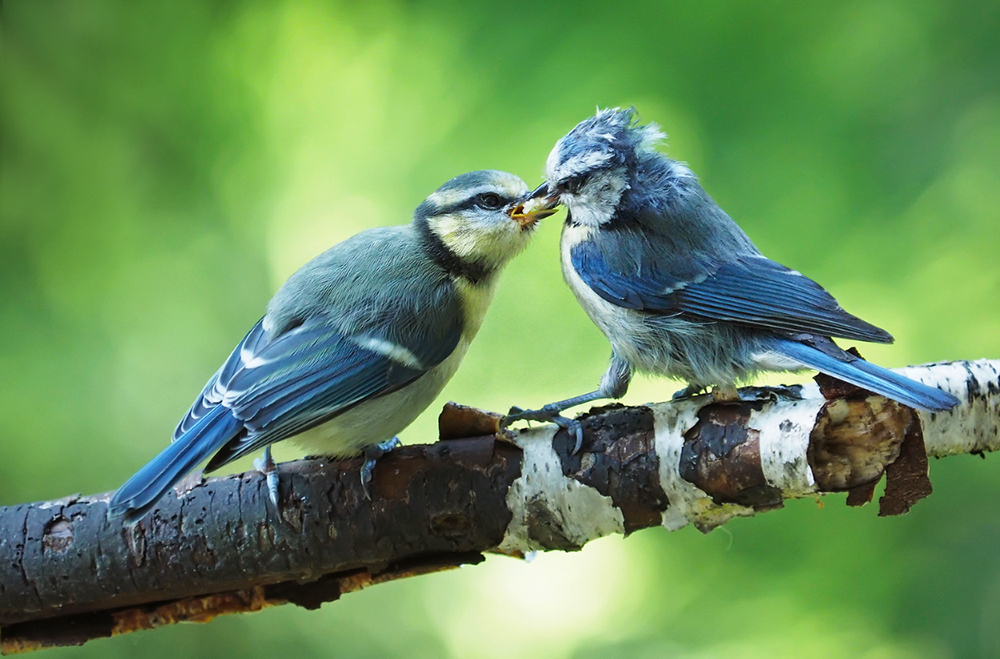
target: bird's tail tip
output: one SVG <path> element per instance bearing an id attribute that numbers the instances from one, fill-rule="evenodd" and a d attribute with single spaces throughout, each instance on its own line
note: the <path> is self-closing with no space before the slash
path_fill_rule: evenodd
<path id="1" fill-rule="evenodd" d="M 931 391 L 916 393 L 922 405 L 914 405 L 914 407 L 918 407 L 931 412 L 944 412 L 949 411 L 961 403 L 960 399 L 949 392 L 937 388 L 921 385 Z"/>
<path id="2" fill-rule="evenodd" d="M 108 505 L 108 519 L 121 518 L 125 524 L 133 524 L 150 512 L 163 495 L 171 489 L 178 481 L 232 438 L 241 428 L 241 423 L 224 408 L 218 407 L 144 466 L 116 491 Z"/>
<path id="3" fill-rule="evenodd" d="M 859 358 L 851 361 L 844 361 L 810 346 L 793 341 L 783 341 L 779 350 L 807 367 L 812 368 L 859 387 L 881 395 L 913 408 L 930 412 L 943 412 L 951 410 L 960 403 L 959 399 L 951 393 L 917 381 L 903 375 L 876 365 Z"/>

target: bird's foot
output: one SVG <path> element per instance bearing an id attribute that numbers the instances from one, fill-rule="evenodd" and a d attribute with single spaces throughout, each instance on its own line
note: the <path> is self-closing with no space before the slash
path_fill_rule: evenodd
<path id="1" fill-rule="evenodd" d="M 394 437 L 381 443 L 370 446 L 364 449 L 363 453 L 365 461 L 361 469 L 361 478 L 362 488 L 366 498 L 370 500 L 371 498 L 368 486 L 372 479 L 374 467 L 378 459 L 395 448 L 402 445 L 398 437 Z"/>
<path id="2" fill-rule="evenodd" d="M 536 410 L 524 410 L 515 406 L 511 408 L 508 414 L 501 421 L 501 428 L 505 428 L 512 423 L 518 421 L 528 421 L 551 422 L 568 431 L 575 441 L 571 455 L 577 454 L 582 446 L 583 438 L 582 424 L 576 418 L 570 419 L 559 414 L 562 410 L 555 406 L 548 405 Z"/>
<path id="3" fill-rule="evenodd" d="M 739 390 L 739 399 L 746 402 L 769 401 L 775 401 L 781 398 L 793 400 L 802 400 L 802 385 L 779 385 L 769 387 L 744 387 Z"/>
<path id="4" fill-rule="evenodd" d="M 675 392 L 672 396 L 672 400 L 677 401 L 689 399 L 701 394 L 705 391 L 705 386 L 694 384 L 689 384 L 689 385 Z"/>
<path id="5" fill-rule="evenodd" d="M 266 446 L 262 457 L 254 460 L 253 465 L 256 470 L 265 476 L 270 499 L 277 509 L 278 506 L 279 480 L 276 463 L 272 459 L 270 446 Z"/>
<path id="6" fill-rule="evenodd" d="M 554 405 L 550 404 L 535 410 L 525 410 L 516 406 L 511 407 L 507 415 L 501 420 L 501 425 L 505 427 L 516 421 L 524 421 L 557 422 L 556 418 L 562 418 L 560 415 L 561 409 Z"/>
<path id="7" fill-rule="evenodd" d="M 773 401 L 783 398 L 794 400 L 802 400 L 802 385 L 778 385 L 777 386 L 763 387 L 752 386 L 739 388 L 714 386 L 711 395 L 715 401 L 724 403 L 731 402 L 750 402 Z M 689 399 L 699 395 L 707 389 L 703 386 L 691 384 L 673 394 L 672 400 L 676 401 Z"/>

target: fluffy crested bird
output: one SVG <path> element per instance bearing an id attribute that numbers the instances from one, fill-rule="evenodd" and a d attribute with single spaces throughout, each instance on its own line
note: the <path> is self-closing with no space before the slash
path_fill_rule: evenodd
<path id="1" fill-rule="evenodd" d="M 109 514 L 133 521 L 143 517 L 176 482 L 207 458 L 207 472 L 263 448 L 265 460 L 257 467 L 268 474 L 272 500 L 277 500 L 277 477 L 268 446 L 289 437 L 311 454 L 346 457 L 364 452 L 368 458 L 361 476 L 366 483 L 376 458 L 396 444 L 394 437 L 430 404 L 453 375 L 482 322 L 503 266 L 526 246 L 537 220 L 553 212 L 542 209 L 525 212 L 521 203 L 529 188 L 519 177 L 501 171 L 477 171 L 450 180 L 419 205 L 410 224 L 365 230 L 326 251 L 295 272 L 272 298 L 262 319 L 255 324 L 209 381 L 174 431 L 173 442 L 122 486 L 110 501 Z"/>
<path id="2" fill-rule="evenodd" d="M 947 410 L 959 402 L 954 396 L 853 356 L 836 345 L 831 337 L 891 344 L 891 334 L 847 312 L 816 282 L 763 256 L 740 227 L 709 196 L 689 168 L 654 149 L 664 136 L 655 125 L 639 125 L 634 110 L 606 109 L 587 119 L 558 141 L 546 162 L 546 181 L 531 196 L 542 208 L 561 203 L 568 209 L 560 242 L 563 276 L 587 314 L 609 339 L 613 350 L 610 365 L 596 391 L 546 405 L 539 410 L 512 409 L 507 421 L 547 419 L 575 429 L 579 440 L 579 425 L 559 415 L 566 408 L 604 398 L 621 398 L 636 371 L 679 378 L 690 384 L 682 393 L 693 394 L 714 385 L 717 398 L 736 397 L 736 384 L 751 379 L 757 372 L 814 369 L 912 407 L 935 411 Z"/>

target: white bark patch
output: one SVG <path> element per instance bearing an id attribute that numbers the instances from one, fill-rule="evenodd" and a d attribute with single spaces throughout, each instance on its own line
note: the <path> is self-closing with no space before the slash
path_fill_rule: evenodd
<path id="1" fill-rule="evenodd" d="M 556 533 L 576 547 L 581 547 L 591 540 L 611 534 L 624 532 L 624 518 L 620 510 L 612 504 L 612 500 L 595 489 L 563 475 L 561 460 L 552 446 L 552 440 L 559 427 L 548 424 L 518 434 L 514 441 L 523 450 L 522 474 L 510 487 L 506 498 L 507 506 L 513 515 L 499 549 L 504 552 L 525 552 L 552 548 L 543 545 L 531 532 L 532 518 L 544 517 Z"/>
<path id="2" fill-rule="evenodd" d="M 1000 450 L 1000 360 L 985 360 L 950 362 L 903 368 L 894 370 L 922 383 L 947 391 L 958 397 L 962 403 L 951 411 L 937 413 L 918 411 L 928 456 L 942 457 L 962 453 Z"/>
<path id="3" fill-rule="evenodd" d="M 689 401 L 681 401 L 651 405 L 654 415 L 655 446 L 659 461 L 661 485 L 670 503 L 663 515 L 663 525 L 669 530 L 677 530 L 692 522 L 703 531 L 711 530 L 736 516 L 749 516 L 754 514 L 753 508 L 732 504 L 717 504 L 704 492 L 680 476 L 680 459 L 685 433 L 698 422 L 697 412 L 705 401 L 697 398 Z M 784 498 L 809 496 L 815 492 L 815 480 L 807 459 L 809 438 L 824 400 L 815 386 L 803 388 L 804 400 L 766 404 L 760 412 L 753 411 L 746 428 L 759 431 L 761 467 L 768 484 L 780 489 Z"/>
<path id="4" fill-rule="evenodd" d="M 733 504 L 716 504 L 705 492 L 680 477 L 680 460 L 684 439 L 684 434 L 696 424 L 698 410 L 706 403 L 703 396 L 694 399 L 648 405 L 654 413 L 654 428 L 655 448 L 659 461 L 659 471 L 661 486 L 670 503 L 663 514 L 663 524 L 669 531 L 677 530 L 692 522 L 703 531 L 710 530 L 736 516 L 753 515 L 753 509 Z"/>
<path id="5" fill-rule="evenodd" d="M 819 394 L 818 387 L 813 386 L 812 391 L 804 389 L 803 395 L 816 395 L 790 404 L 768 404 L 760 411 L 752 411 L 748 427 L 759 430 L 759 441 L 762 471 L 768 484 L 781 490 L 783 498 L 804 497 L 815 492 L 814 476 L 806 458 L 810 435 L 825 401 Z"/>

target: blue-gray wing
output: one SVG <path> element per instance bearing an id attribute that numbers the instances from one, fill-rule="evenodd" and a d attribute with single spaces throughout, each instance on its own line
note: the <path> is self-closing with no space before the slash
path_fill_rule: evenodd
<path id="1" fill-rule="evenodd" d="M 713 264 L 694 280 L 665 272 L 657 263 L 637 261 L 633 253 L 630 260 L 637 266 L 629 271 L 611 267 L 599 244 L 585 240 L 571 249 L 572 265 L 581 278 L 597 295 L 614 305 L 659 315 L 686 317 L 697 320 L 726 321 L 789 334 L 807 333 L 889 344 L 893 339 L 887 332 L 844 311 L 833 297 L 814 281 L 758 254 L 751 254 L 720 264 Z"/>
<path id="2" fill-rule="evenodd" d="M 263 328 L 263 319 L 260 319 L 236 347 L 221 368 L 211 377 L 201 393 L 195 401 L 189 411 L 180 421 L 173 432 L 172 441 L 176 441 L 180 436 L 187 432 L 202 418 L 222 401 L 226 391 L 226 385 L 250 357 L 261 349 L 267 342 L 267 334 Z"/>
<path id="3" fill-rule="evenodd" d="M 210 471 L 267 445 L 295 435 L 325 422 L 366 400 L 385 395 L 411 383 L 451 354 L 460 339 L 461 327 L 457 322 L 441 336 L 420 345 L 406 347 L 409 357 L 401 362 L 399 355 L 390 355 L 379 338 L 347 336 L 319 316 L 269 339 L 261 321 L 243 339 L 220 370 L 209 382 L 175 432 L 175 437 L 189 429 L 208 412 L 221 405 L 242 423 L 244 429 L 223 446 L 209 462 L 205 470 Z"/>

